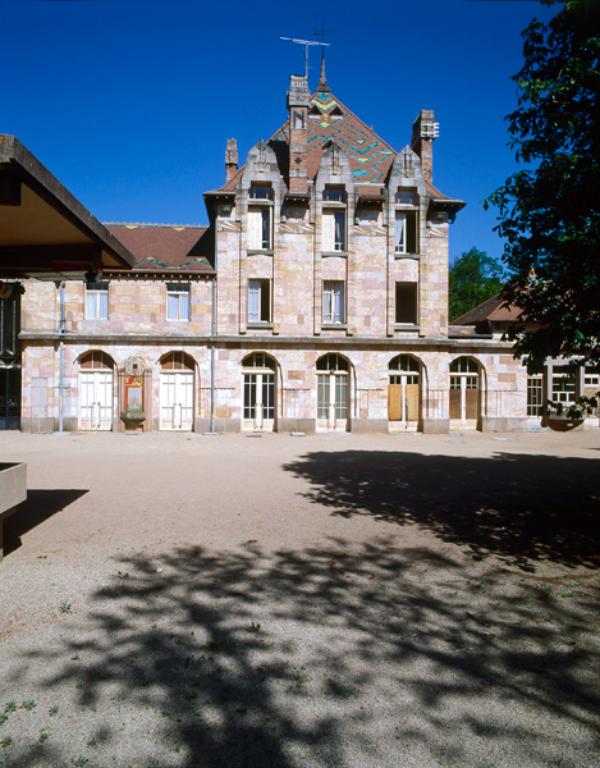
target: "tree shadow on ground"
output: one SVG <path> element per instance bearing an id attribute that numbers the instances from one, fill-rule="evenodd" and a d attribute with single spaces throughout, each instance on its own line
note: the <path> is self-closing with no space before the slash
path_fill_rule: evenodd
<path id="1" fill-rule="evenodd" d="M 473 562 L 465 566 L 429 549 L 403 549 L 384 541 L 361 545 L 336 540 L 303 550 L 264 551 L 255 543 L 235 551 L 213 552 L 197 547 L 181 548 L 157 557 L 139 556 L 117 561 L 118 573 L 93 595 L 90 614 L 62 630 L 59 648 L 45 647 L 24 656 L 22 668 L 42 667 L 47 690 L 76 686 L 80 707 L 92 709 L 105 735 L 106 755 L 119 751 L 119 764 L 158 768 L 276 768 L 443 765 L 448 766 L 517 765 L 524 767 L 592 765 L 599 752 L 598 732 L 600 651 L 587 625 L 598 606 L 588 581 L 568 600 L 557 593 L 558 586 Z"/>
<path id="2" fill-rule="evenodd" d="M 316 504 L 330 508 L 337 516 L 369 515 L 376 519 L 401 525 L 415 524 L 431 531 L 445 541 L 467 546 L 478 556 L 492 554 L 504 557 L 525 569 L 531 569 L 534 561 L 543 559 L 569 566 L 600 564 L 600 462 L 594 459 L 567 458 L 539 455 L 497 454 L 491 458 L 471 458 L 403 452 L 350 450 L 341 452 L 313 452 L 285 465 L 284 469 L 307 481 L 312 488 L 303 495 Z"/>
<path id="3" fill-rule="evenodd" d="M 28 490 L 26 500 L 17 506 L 4 523 L 4 550 L 6 556 L 21 546 L 21 537 L 35 527 L 62 510 L 88 492 L 86 489 L 57 489 L 53 490 Z"/>

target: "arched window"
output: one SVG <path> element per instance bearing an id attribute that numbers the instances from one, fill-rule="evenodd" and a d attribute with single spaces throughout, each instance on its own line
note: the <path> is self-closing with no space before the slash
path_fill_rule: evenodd
<path id="1" fill-rule="evenodd" d="M 195 363 L 192 357 L 183 351 L 172 351 L 160 357 L 160 430 L 189 431 L 193 430 L 195 393 L 194 376 Z"/>
<path id="2" fill-rule="evenodd" d="M 317 371 L 322 372 L 344 373 L 343 372 L 348 373 L 350 369 L 348 361 L 345 358 L 338 354 L 333 353 L 329 353 L 319 358 L 316 365 Z"/>
<path id="3" fill-rule="evenodd" d="M 269 355 L 263 352 L 258 352 L 247 355 L 242 361 L 243 387 L 243 402 L 242 429 L 249 431 L 272 431 L 275 425 L 276 369 L 276 361 Z"/>
<path id="4" fill-rule="evenodd" d="M 390 371 L 406 372 L 419 374 L 420 370 L 420 364 L 416 359 L 409 355 L 402 354 L 395 357 L 390 361 L 389 366 Z"/>
<path id="5" fill-rule="evenodd" d="M 468 357 L 460 357 L 454 360 L 450 366 L 450 373 L 458 373 L 477 374 L 480 372 L 480 368 L 476 361 Z"/>
<path id="6" fill-rule="evenodd" d="M 78 388 L 79 392 L 78 409 L 78 419 L 79 429 L 86 430 L 108 430 L 112 429 L 114 390 L 114 362 L 110 356 L 99 350 L 92 350 L 82 355 L 79 360 Z"/>
<path id="7" fill-rule="evenodd" d="M 350 365 L 347 359 L 338 354 L 329 353 L 319 358 L 316 363 L 317 377 L 317 428 L 321 430 L 338 430 L 345 431 L 348 427 L 348 422 L 350 410 Z"/>
<path id="8" fill-rule="evenodd" d="M 110 356 L 99 350 L 92 350 L 85 353 L 79 358 L 79 368 L 82 370 L 113 370 L 114 366 L 114 362 Z"/>
<path id="9" fill-rule="evenodd" d="M 246 369 L 267 369 L 275 371 L 276 367 L 276 361 L 269 355 L 262 352 L 258 352 L 247 355 L 242 362 L 242 367 Z"/>
<path id="10" fill-rule="evenodd" d="M 449 389 L 449 413 L 451 421 L 455 421 L 464 424 L 468 422 L 474 424 L 480 415 L 481 405 L 480 390 L 481 384 L 480 380 L 481 366 L 472 358 L 463 356 L 454 360 L 450 366 Z"/>
<path id="11" fill-rule="evenodd" d="M 162 371 L 169 371 L 186 370 L 193 371 L 195 366 L 192 358 L 186 353 L 182 351 L 173 351 L 162 356 L 160 360 L 160 367 Z"/>

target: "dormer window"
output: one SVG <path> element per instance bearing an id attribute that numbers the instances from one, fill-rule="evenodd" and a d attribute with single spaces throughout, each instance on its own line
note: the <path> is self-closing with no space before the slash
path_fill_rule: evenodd
<path id="1" fill-rule="evenodd" d="M 323 200 L 329 202 L 345 203 L 346 201 L 345 191 L 343 187 L 326 186 L 323 192 Z"/>
<path id="2" fill-rule="evenodd" d="M 416 191 L 412 189 L 405 189 L 399 188 L 395 195 L 395 203 L 401 205 L 415 206 L 418 204 L 417 195 Z"/>
<path id="3" fill-rule="evenodd" d="M 249 195 L 251 199 L 258 200 L 273 200 L 273 190 L 271 185 L 265 184 L 251 184 L 250 191 Z"/>

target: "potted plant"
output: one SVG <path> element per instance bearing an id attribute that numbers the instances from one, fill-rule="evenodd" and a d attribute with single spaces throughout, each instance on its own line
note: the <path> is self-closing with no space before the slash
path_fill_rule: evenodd
<path id="1" fill-rule="evenodd" d="M 547 401 L 546 410 L 546 417 L 548 426 L 553 430 L 558 431 L 569 431 L 581 426 L 584 422 L 585 416 L 593 413 L 597 407 L 600 400 L 600 391 L 591 397 L 580 397 L 576 402 L 566 406 L 561 403 Z"/>

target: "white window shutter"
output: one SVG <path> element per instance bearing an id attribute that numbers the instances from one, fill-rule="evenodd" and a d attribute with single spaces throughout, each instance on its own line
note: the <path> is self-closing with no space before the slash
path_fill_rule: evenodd
<path id="1" fill-rule="evenodd" d="M 326 285 L 323 292 L 323 322 L 327 324 L 333 322 L 333 313 L 332 290 L 330 286 Z"/>
<path id="2" fill-rule="evenodd" d="M 248 322 L 260 322 L 260 282 L 257 280 L 249 280 L 248 287 Z"/>
<path id="3" fill-rule="evenodd" d="M 395 242 L 396 250 L 400 252 L 406 252 L 406 213 L 396 213 L 395 230 Z"/>
<path id="4" fill-rule="evenodd" d="M 251 250 L 260 250 L 262 247 L 262 218 L 260 210 L 248 210 L 248 248 Z"/>
<path id="5" fill-rule="evenodd" d="M 323 213 L 322 218 L 322 250 L 328 252 L 333 252 L 335 249 L 335 217 L 333 213 Z"/>
<path id="6" fill-rule="evenodd" d="M 344 287 L 342 282 L 334 284 L 334 323 L 342 323 L 344 320 Z"/>

